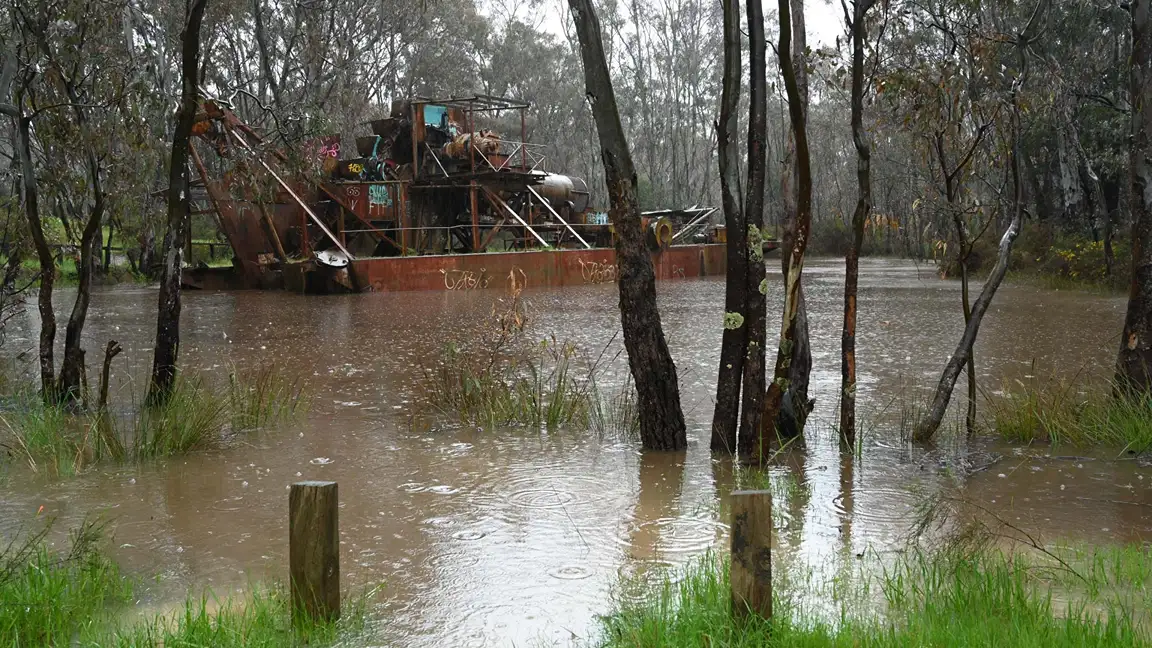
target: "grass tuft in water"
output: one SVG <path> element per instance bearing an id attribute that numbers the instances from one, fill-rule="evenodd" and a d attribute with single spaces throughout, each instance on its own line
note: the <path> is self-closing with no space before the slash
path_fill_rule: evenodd
<path id="1" fill-rule="evenodd" d="M 990 400 L 990 422 L 996 433 L 1007 441 L 1021 443 L 1048 442 L 1054 445 L 1088 446 L 1093 445 L 1120 447 L 1136 452 L 1142 452 L 1152 447 L 1152 395 L 1134 396 L 1120 396 L 1072 383 L 1031 381 L 1027 383 L 1017 381 L 1016 388 L 1007 390 L 1004 397 Z"/>
<path id="2" fill-rule="evenodd" d="M 602 373 L 604 352 L 594 359 L 584 356 L 575 344 L 552 337 L 537 341 L 529 339 L 525 332 L 531 320 L 529 311 L 521 298 L 519 286 L 513 286 L 509 297 L 494 305 L 488 328 L 466 342 L 451 342 L 445 346 L 435 366 L 425 371 L 430 397 L 442 410 L 455 414 L 463 422 L 487 428 L 513 426 L 552 430 L 562 428 L 592 428 L 602 433 L 614 432 L 627 435 L 638 428 L 634 395 L 630 383 L 616 396 L 606 399 L 601 397 L 597 382 Z"/>
<path id="3" fill-rule="evenodd" d="M 553 340 L 543 340 L 533 348 L 514 354 L 504 354 L 487 350 L 465 350 L 451 344 L 446 347 L 436 368 L 430 375 L 434 400 L 443 408 L 458 414 L 462 421 L 483 427 L 518 426 L 553 429 L 571 426 L 585 426 L 590 422 L 595 400 L 594 381 L 576 379 L 574 368 L 578 355 L 574 345 Z"/>
<path id="4" fill-rule="evenodd" d="M 135 419 L 130 448 L 131 459 L 139 460 L 173 456 L 210 448 L 218 444 L 227 424 L 227 400 L 204 384 L 201 378 L 179 377 L 170 396 L 162 405 L 145 407 Z"/>
<path id="5" fill-rule="evenodd" d="M 270 365 L 264 365 L 251 371 L 232 371 L 229 375 L 229 402 L 233 431 L 242 431 L 259 429 L 291 420 L 306 411 L 307 402 L 299 379 L 290 379 Z"/>
<path id="6" fill-rule="evenodd" d="M 691 564 L 677 582 L 666 581 L 640 603 L 618 602 L 615 612 L 603 618 L 599 645 L 605 648 L 711 647 L 740 648 L 775 646 L 1006 646 L 1023 647 L 1136 646 L 1152 639 L 1118 599 L 1095 597 L 1089 589 L 1062 606 L 1054 604 L 1048 572 L 1040 562 L 985 549 L 977 552 L 946 551 L 935 554 L 914 553 L 883 572 L 878 582 L 884 605 L 882 610 L 873 609 L 865 597 L 840 596 L 840 613 L 834 618 L 804 614 L 788 591 L 778 592 L 773 620 L 752 619 L 736 625 L 731 619 L 728 563 L 709 557 Z"/>
<path id="7" fill-rule="evenodd" d="M 183 374 L 177 379 L 172 395 L 162 405 L 133 406 L 129 415 L 115 415 L 110 412 L 72 412 L 60 406 L 47 405 L 30 388 L 7 398 L 6 411 L 0 415 L 0 450 L 24 463 L 34 472 L 56 477 L 76 474 L 88 465 L 100 461 L 126 462 L 168 457 L 219 447 L 230 433 L 249 432 L 289 421 L 306 411 L 307 403 L 300 383 L 266 366 L 252 371 L 230 373 L 227 392 L 212 386 L 201 376 Z"/>

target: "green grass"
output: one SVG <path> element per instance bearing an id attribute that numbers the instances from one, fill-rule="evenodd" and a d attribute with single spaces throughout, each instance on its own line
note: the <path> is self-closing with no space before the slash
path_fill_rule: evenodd
<path id="1" fill-rule="evenodd" d="M 47 526 L 32 534 L 15 538 L 0 546 L 0 645 L 15 647 L 71 646 L 75 638 L 95 635 L 110 609 L 127 602 L 132 589 L 116 568 L 97 548 L 102 528 L 89 522 L 73 533 L 70 549 L 65 553 L 51 552 L 46 545 Z"/>
<path id="2" fill-rule="evenodd" d="M 88 522 L 73 534 L 67 552 L 55 552 L 47 546 L 50 521 L 35 532 L 0 545 L 0 645 L 15 648 L 47 647 L 188 648 L 278 648 L 292 646 L 325 646 L 365 634 L 368 607 L 373 591 L 356 594 L 342 604 L 342 618 L 336 622 L 313 621 L 291 613 L 291 602 L 282 587 L 257 585 L 248 596 L 218 600 L 210 594 L 188 600 L 172 614 L 131 621 L 125 616 L 131 599 L 131 583 L 102 552 L 103 526 Z"/>
<path id="3" fill-rule="evenodd" d="M 1150 602 L 1146 550 L 1101 550 L 1089 562 L 1101 568 L 1079 573 L 1045 556 L 1008 555 L 987 548 L 974 551 L 945 551 L 935 554 L 914 553 L 901 559 L 872 579 L 862 578 L 850 593 L 841 588 L 833 595 L 840 610 L 830 616 L 805 612 L 800 599 L 778 585 L 771 622 L 756 618 L 742 623 L 732 623 L 727 563 L 710 556 L 689 566 L 678 580 L 665 582 L 639 603 L 618 602 L 614 611 L 603 619 L 599 645 L 605 648 L 708 647 L 712 648 L 876 646 L 1005 646 L 1046 648 L 1066 646 L 1137 646 L 1152 640 L 1145 624 Z M 1060 591 L 1072 602 L 1064 606 L 1054 601 L 1052 590 Z M 787 583 L 787 573 L 775 577 Z M 1125 595 L 1114 593 L 1120 585 Z M 1091 587 L 1080 584 L 1086 578 Z"/>
<path id="4" fill-rule="evenodd" d="M 989 422 L 996 434 L 1008 441 L 1018 443 L 1048 442 L 1054 445 L 1086 446 L 1095 445 L 1106 446 L 1141 452 L 1152 448 L 1152 397 L 1117 397 L 1105 391 L 1076 383 L 1030 381 L 1029 383 L 1018 382 L 1015 389 L 1009 389 L 1004 397 L 989 400 Z"/>
<path id="5" fill-rule="evenodd" d="M 207 386 L 201 378 L 180 376 L 177 380 L 170 396 L 161 406 L 144 406 L 134 420 L 134 426 L 130 433 L 129 456 L 135 460 L 174 456 L 218 446 L 226 430 L 228 419 L 228 401 L 219 393 Z"/>
<path id="6" fill-rule="evenodd" d="M 159 617 L 112 631 L 101 645 L 119 648 L 280 648 L 292 646 L 327 646 L 345 637 L 362 635 L 366 627 L 365 618 L 367 597 L 352 598 L 342 606 L 342 619 L 332 622 L 306 620 L 302 615 L 293 620 L 289 597 L 282 588 L 258 588 L 252 594 L 242 599 L 228 599 L 221 601 L 207 597 L 188 600 L 175 615 Z"/>
<path id="7" fill-rule="evenodd" d="M 434 401 L 442 408 L 458 415 L 462 421 L 484 427 L 520 426 L 550 430 L 562 427 L 583 427 L 589 425 L 596 401 L 593 381 L 575 379 L 576 349 L 571 344 L 545 340 L 521 353 L 508 353 L 483 349 L 463 349 L 453 344 L 446 346 L 435 369 L 428 372 Z"/>

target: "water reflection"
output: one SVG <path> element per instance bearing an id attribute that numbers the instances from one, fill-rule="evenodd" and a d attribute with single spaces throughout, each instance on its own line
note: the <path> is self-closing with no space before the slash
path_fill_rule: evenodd
<path id="1" fill-rule="evenodd" d="M 713 460 L 707 449 L 722 307 L 722 280 L 689 280 L 659 284 L 662 317 L 679 370 L 691 444 L 686 454 L 640 454 L 634 445 L 581 434 L 525 430 L 481 431 L 442 424 L 419 382 L 446 340 L 468 340 L 489 318 L 494 294 L 433 292 L 318 298 L 271 292 L 188 293 L 182 350 L 188 365 L 222 378 L 230 366 L 253 367 L 267 362 L 302 377 L 311 395 L 311 411 L 295 425 L 246 439 L 224 451 L 138 467 L 94 470 L 74 480 L 55 482 L 20 474 L 6 481 L 0 501 L 0 524 L 7 531 L 31 517 L 40 505 L 67 525 L 98 509 L 115 518 L 116 557 L 133 573 L 163 578 L 145 581 L 141 596 L 146 606 L 179 599 L 207 584 L 220 592 L 245 587 L 251 578 L 283 578 L 286 568 L 286 486 L 299 479 L 332 479 L 341 483 L 342 572 L 348 588 L 383 584 L 381 638 L 383 645 L 436 646 L 561 644 L 592 633 L 617 581 L 649 582 L 670 566 L 726 544 L 727 495 L 741 477 L 728 460 Z M 786 451 L 770 472 L 778 521 L 777 560 L 813 567 L 814 579 L 829 579 L 867 549 L 888 549 L 905 533 L 924 496 L 957 492 L 1049 537 L 1092 542 L 1144 539 L 1152 530 L 1152 480 L 1137 460 L 1114 462 L 1107 456 L 1049 459 L 1044 448 L 1021 450 L 948 437 L 931 447 L 912 446 L 901 435 L 902 396 L 935 380 L 963 325 L 956 286 L 908 263 L 868 260 L 861 269 L 858 353 L 861 454 L 842 453 L 833 426 L 838 391 L 842 262 L 816 260 L 805 269 L 814 365 L 811 394 L 817 398 L 806 446 Z M 981 381 L 991 391 L 1016 378 L 1109 365 L 1124 312 L 1122 298 L 1004 286 L 985 321 L 976 353 Z M 129 405 L 148 371 L 155 292 L 119 288 L 95 295 L 85 343 L 92 349 L 115 337 L 126 347 L 114 379 L 119 405 Z M 528 291 L 536 335 L 554 334 L 599 352 L 619 328 L 614 287 L 590 286 L 556 291 Z M 36 344 L 32 312 L 11 334 L 6 347 L 19 352 Z M 771 291 L 768 312 L 780 312 L 780 293 Z"/>

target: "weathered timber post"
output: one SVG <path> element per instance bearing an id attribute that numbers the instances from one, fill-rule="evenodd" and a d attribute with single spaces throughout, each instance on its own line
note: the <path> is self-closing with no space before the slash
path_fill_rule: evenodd
<path id="1" fill-rule="evenodd" d="M 290 588 L 294 615 L 304 614 L 313 619 L 333 620 L 339 617 L 340 609 L 338 503 L 337 482 L 305 481 L 291 484 L 289 500 L 289 517 Z"/>
<path id="2" fill-rule="evenodd" d="M 732 615 L 741 619 L 754 614 L 766 620 L 772 617 L 771 550 L 772 519 L 771 514 L 771 493 L 765 490 L 737 491 L 731 494 L 732 519 L 730 532 L 731 540 L 731 556 L 730 577 L 732 597 Z"/>

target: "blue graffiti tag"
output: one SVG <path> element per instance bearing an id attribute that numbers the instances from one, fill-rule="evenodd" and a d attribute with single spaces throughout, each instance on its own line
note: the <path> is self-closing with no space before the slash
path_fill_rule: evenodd
<path id="1" fill-rule="evenodd" d="M 370 205 L 381 205 L 389 207 L 392 206 L 392 200 L 387 185 L 370 185 L 369 190 L 369 199 Z"/>

